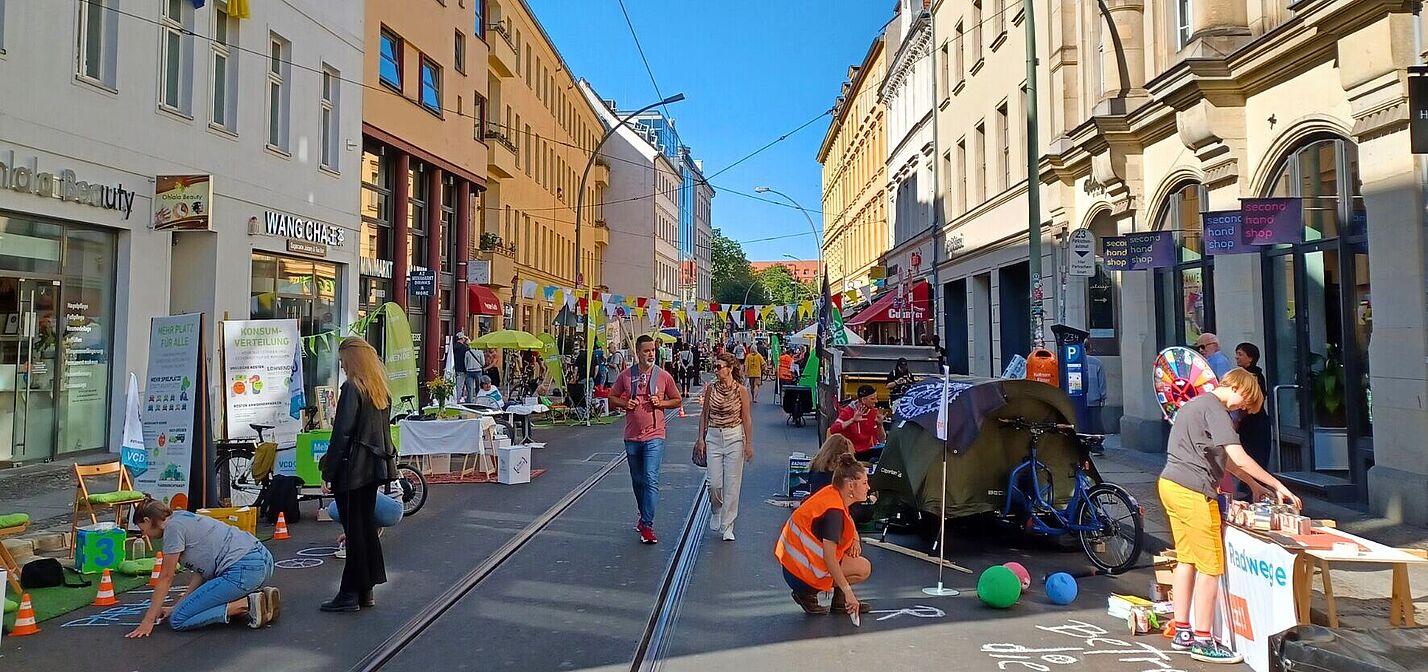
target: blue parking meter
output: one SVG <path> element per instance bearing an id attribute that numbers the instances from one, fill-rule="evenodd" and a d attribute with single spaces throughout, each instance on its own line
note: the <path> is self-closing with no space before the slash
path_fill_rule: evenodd
<path id="1" fill-rule="evenodd" d="M 1084 432 L 1090 431 L 1090 418 L 1087 403 L 1086 387 L 1087 381 L 1085 366 L 1085 341 L 1090 336 L 1088 332 L 1065 325 L 1053 325 L 1052 330 L 1056 338 L 1057 355 L 1060 362 L 1059 380 L 1061 388 L 1066 391 L 1072 402 L 1075 412 L 1075 423 L 1079 431 Z"/>

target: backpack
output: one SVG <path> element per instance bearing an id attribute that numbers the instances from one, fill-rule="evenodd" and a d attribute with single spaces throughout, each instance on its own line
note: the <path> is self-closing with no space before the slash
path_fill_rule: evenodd
<path id="1" fill-rule="evenodd" d="M 78 583 L 72 584 L 66 580 L 66 569 L 55 558 L 40 558 L 30 561 L 21 567 L 19 580 L 22 588 L 29 589 L 49 588 L 62 586 L 71 588 L 88 587 L 92 584 L 80 575 Z"/>
<path id="2" fill-rule="evenodd" d="M 275 474 L 270 477 L 255 503 L 261 517 L 269 524 L 276 524 L 280 512 L 284 515 L 285 521 L 290 524 L 299 522 L 301 518 L 299 503 L 299 490 L 303 483 L 300 477 Z"/>

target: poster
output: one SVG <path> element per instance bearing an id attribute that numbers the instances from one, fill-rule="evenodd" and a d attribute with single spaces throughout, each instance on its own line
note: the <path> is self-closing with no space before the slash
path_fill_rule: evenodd
<path id="1" fill-rule="evenodd" d="M 212 191 L 210 175 L 160 175 L 155 177 L 154 218 L 154 229 L 160 231 L 168 230 L 181 231 L 210 231 L 210 211 Z"/>
<path id="2" fill-rule="evenodd" d="M 416 353 L 408 317 L 398 304 L 389 302 L 382 307 L 385 313 L 384 351 L 393 414 L 401 411 L 409 397 L 414 406 L 420 382 L 418 377 Z"/>
<path id="3" fill-rule="evenodd" d="M 1236 649 L 1255 672 L 1268 672 L 1270 665 L 1269 638 L 1297 625 L 1294 596 L 1294 555 L 1278 546 L 1258 539 L 1240 530 L 1227 526 L 1225 530 L 1226 574 L 1223 584 L 1228 587 L 1226 597 Z"/>
<path id="4" fill-rule="evenodd" d="M 265 432 L 265 438 L 278 444 L 277 474 L 296 475 L 295 452 L 283 449 L 295 446 L 301 418 L 293 416 L 290 387 L 294 380 L 295 353 L 300 346 L 299 326 L 297 320 L 229 320 L 221 323 L 224 369 L 222 378 L 224 390 L 226 435 L 230 438 L 256 436 L 252 424 L 272 426 L 273 430 Z"/>
<path id="5" fill-rule="evenodd" d="M 143 441 L 148 454 L 147 470 L 134 478 L 136 488 L 176 508 L 187 508 L 198 407 L 205 394 L 198 374 L 201 349 L 202 313 L 154 318 L 151 323 L 147 380 L 143 395 Z"/>

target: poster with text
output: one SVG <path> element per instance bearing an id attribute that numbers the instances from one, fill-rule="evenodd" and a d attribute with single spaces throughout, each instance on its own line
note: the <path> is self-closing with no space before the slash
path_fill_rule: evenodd
<path id="1" fill-rule="evenodd" d="M 1231 626 L 1237 651 L 1243 655 L 1247 664 L 1257 672 L 1268 672 L 1270 665 L 1269 640 L 1273 636 L 1297 625 L 1294 595 L 1294 555 L 1275 544 L 1263 541 L 1232 527 L 1225 529 L 1226 572 L 1225 581 Z"/>
<path id="2" fill-rule="evenodd" d="M 299 326 L 297 320 L 231 320 L 222 322 L 223 354 L 224 369 L 225 427 L 228 438 L 257 436 L 253 424 L 274 427 L 264 433 L 264 438 L 277 443 L 279 450 L 276 467 L 278 474 L 296 475 L 295 452 L 285 449 L 295 446 L 300 425 L 300 417 L 295 417 L 291 405 L 290 387 L 295 375 L 295 352 L 300 346 Z"/>
<path id="3" fill-rule="evenodd" d="M 134 478 L 136 488 L 176 508 L 187 508 L 196 426 L 196 411 L 204 391 L 199 385 L 198 366 L 200 358 L 202 314 L 187 314 L 156 318 L 151 321 L 146 385 L 142 395 L 143 441 L 148 454 L 147 470 Z"/>

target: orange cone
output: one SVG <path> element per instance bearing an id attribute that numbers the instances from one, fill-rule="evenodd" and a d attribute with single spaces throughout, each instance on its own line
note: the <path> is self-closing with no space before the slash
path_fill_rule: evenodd
<path id="1" fill-rule="evenodd" d="M 118 604 L 113 585 L 110 570 L 104 569 L 98 592 L 92 606 L 112 606 Z"/>
<path id="2" fill-rule="evenodd" d="M 162 551 L 156 551 L 150 577 L 147 585 L 150 587 L 157 587 L 161 571 L 161 567 L 164 561 L 164 557 Z"/>
<path id="3" fill-rule="evenodd" d="M 36 634 L 39 630 L 29 593 L 23 594 L 21 605 L 18 611 L 10 636 L 24 636 Z"/>
<path id="4" fill-rule="evenodd" d="M 284 513 L 280 511 L 273 537 L 274 540 L 285 540 L 290 538 Z"/>

